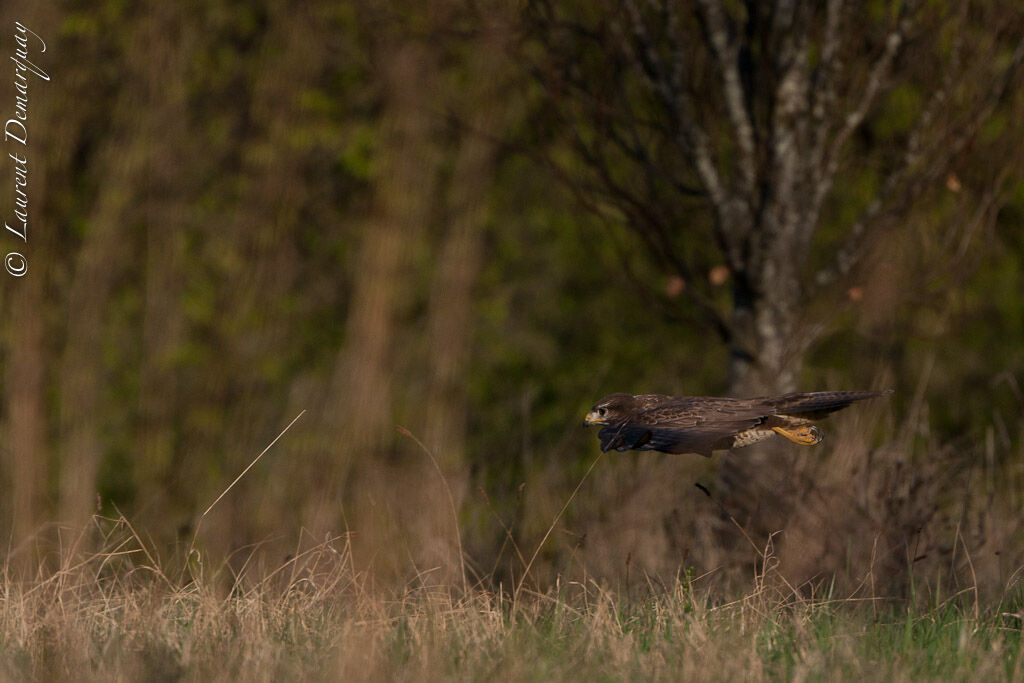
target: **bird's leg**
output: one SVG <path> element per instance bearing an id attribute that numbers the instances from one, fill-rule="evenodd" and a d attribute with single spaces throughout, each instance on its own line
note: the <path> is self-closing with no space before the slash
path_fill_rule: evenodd
<path id="1" fill-rule="evenodd" d="M 822 437 L 820 431 L 814 425 L 807 425 L 793 428 L 776 427 L 772 427 L 772 430 L 790 440 L 801 445 L 815 445 L 822 441 Z"/>

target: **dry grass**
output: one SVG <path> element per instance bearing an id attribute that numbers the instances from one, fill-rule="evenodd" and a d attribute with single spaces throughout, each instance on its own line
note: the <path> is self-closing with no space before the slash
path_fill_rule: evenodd
<path id="1" fill-rule="evenodd" d="M 32 544 L 10 550 L 0 578 L 0 680 L 481 680 L 832 680 L 1024 680 L 1024 588 L 1014 490 L 999 496 L 992 486 L 974 494 L 965 484 L 961 514 L 946 520 L 940 498 L 958 482 L 932 466 L 904 467 L 914 454 L 909 444 L 884 456 L 860 478 L 836 466 L 796 477 L 804 497 L 832 501 L 818 514 L 805 509 L 787 520 L 785 533 L 749 534 L 729 518 L 746 544 L 730 551 L 732 566 L 754 568 L 734 581 L 721 582 L 721 568 L 696 577 L 692 570 L 673 579 L 641 571 L 624 586 L 588 574 L 585 564 L 540 572 L 537 557 L 595 467 L 596 460 L 550 520 L 538 545 L 522 548 L 503 523 L 519 569 L 507 585 L 494 573 L 467 581 L 467 558 L 449 571 L 417 571 L 406 583 L 380 585 L 369 570 L 356 568 L 349 535 L 313 541 L 301 536 L 289 559 L 268 563 L 270 553 L 259 547 L 213 562 L 196 547 L 199 530 L 177 558 L 165 560 L 125 516 L 95 517 L 85 531 L 41 533 Z M 848 445 L 835 451 L 851 457 L 851 473 L 874 455 L 870 449 Z M 846 572 L 810 573 L 804 565 L 827 566 L 848 557 Z M 204 512 L 200 522 L 261 456 L 262 452 Z M 452 528 L 460 534 L 454 498 L 448 497 Z M 845 557 L 827 545 L 836 537 L 848 546 Z M 891 549 L 906 549 L 902 567 Z"/>
<path id="2" fill-rule="evenodd" d="M 382 590 L 353 568 L 344 537 L 312 546 L 274 570 L 259 569 L 256 554 L 232 571 L 230 562 L 212 570 L 194 551 L 186 564 L 155 565 L 153 553 L 125 519 L 96 519 L 92 530 L 42 560 L 56 567 L 25 575 L 10 567 L 3 574 L 0 595 L 0 673 L 8 680 L 441 680 L 445 679 L 554 680 L 606 679 L 667 680 L 873 679 L 1018 680 L 1023 678 L 1020 595 L 1012 589 L 998 609 L 981 610 L 968 591 L 950 599 L 926 595 L 927 608 L 907 607 L 916 603 L 797 595 L 777 574 L 770 550 L 746 590 L 730 602 L 711 595 L 701 579 L 683 575 L 671 587 L 651 587 L 646 595 L 627 600 L 594 582 L 558 583 L 545 593 L 523 591 L 513 606 L 510 590 L 497 592 L 417 582 L 400 590 Z M 90 534 L 99 534 L 103 552 L 80 552 Z"/>

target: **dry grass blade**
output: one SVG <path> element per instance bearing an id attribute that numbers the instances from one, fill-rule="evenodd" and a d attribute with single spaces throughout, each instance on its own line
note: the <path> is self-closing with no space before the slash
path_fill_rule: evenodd
<path id="1" fill-rule="evenodd" d="M 304 409 L 287 425 L 271 443 L 267 445 L 264 449 L 232 482 L 207 508 L 200 517 L 200 522 L 212 509 L 244 476 L 262 457 L 294 424 L 306 411 Z"/>
<path id="2" fill-rule="evenodd" d="M 589 476 L 603 455 L 603 450 L 594 460 L 586 472 L 577 484 L 573 491 L 551 523 L 542 539 L 535 550 L 526 566 L 523 574 L 516 586 L 513 595 L 513 610 L 515 611 L 519 604 L 518 598 L 522 588 L 537 557 L 558 522 L 579 491 L 583 484 Z"/>
<path id="3" fill-rule="evenodd" d="M 428 456 L 443 484 L 446 492 L 453 520 L 460 564 L 461 578 L 463 591 L 468 593 L 468 585 L 465 560 L 458 517 L 458 513 L 448 481 L 433 454 L 420 439 L 404 426 L 396 425 L 397 431 L 413 440 Z"/>
<path id="4" fill-rule="evenodd" d="M 186 555 L 186 570 L 188 558 L 192 555 L 202 522 L 206 516 L 217 504 L 276 443 L 305 413 L 304 408 L 249 464 L 231 483 L 206 509 L 200 516 Z"/>

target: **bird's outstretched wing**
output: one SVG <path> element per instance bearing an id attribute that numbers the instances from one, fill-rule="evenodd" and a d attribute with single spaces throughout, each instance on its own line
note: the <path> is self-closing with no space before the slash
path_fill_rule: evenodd
<path id="1" fill-rule="evenodd" d="M 632 449 L 661 451 L 669 453 L 695 453 L 710 457 L 713 450 L 729 448 L 736 434 L 760 425 L 774 409 L 759 400 L 701 398 L 675 399 L 651 409 L 640 411 L 619 422 L 605 426 L 598 433 L 603 451 L 614 449 L 621 451 Z"/>

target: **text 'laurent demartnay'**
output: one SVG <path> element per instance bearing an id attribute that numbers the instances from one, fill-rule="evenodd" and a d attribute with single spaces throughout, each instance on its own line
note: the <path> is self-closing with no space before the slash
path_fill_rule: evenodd
<path id="1" fill-rule="evenodd" d="M 47 45 L 38 34 L 15 21 L 15 53 L 11 58 L 15 65 L 14 79 L 15 99 L 14 116 L 6 120 L 4 127 L 4 142 L 11 146 L 8 155 L 14 166 L 13 226 L 9 220 L 4 220 L 5 229 L 19 238 L 26 248 L 28 243 L 29 204 L 28 197 L 29 156 L 28 151 L 29 129 L 29 93 L 30 77 L 34 76 L 49 82 L 51 77 L 29 57 L 34 50 L 44 54 Z M 4 258 L 5 267 L 9 274 L 19 277 L 27 273 L 27 257 L 19 251 L 9 251 Z"/>

